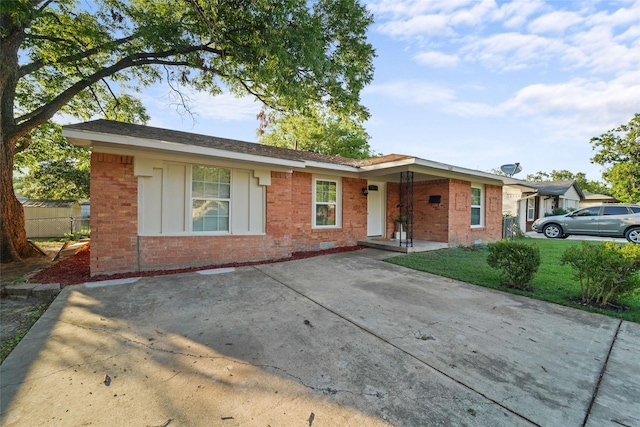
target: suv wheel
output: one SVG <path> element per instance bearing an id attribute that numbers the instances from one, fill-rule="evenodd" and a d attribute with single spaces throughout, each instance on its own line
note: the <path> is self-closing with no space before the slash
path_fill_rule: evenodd
<path id="1" fill-rule="evenodd" d="M 640 244 L 640 227 L 635 227 L 628 229 L 625 233 L 625 237 L 628 241 L 633 243 Z"/>
<path id="2" fill-rule="evenodd" d="M 562 228 L 557 224 L 548 224 L 550 225 L 546 225 L 543 229 L 543 234 L 548 238 L 561 238 L 564 234 Z"/>

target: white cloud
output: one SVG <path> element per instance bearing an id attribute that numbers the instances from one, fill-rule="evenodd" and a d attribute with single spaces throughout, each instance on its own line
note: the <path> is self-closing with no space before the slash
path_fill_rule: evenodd
<path id="1" fill-rule="evenodd" d="M 379 25 L 378 29 L 381 33 L 402 38 L 406 37 L 422 35 L 452 35 L 453 33 L 448 25 L 447 18 L 445 15 L 431 14 L 433 15 L 418 15 L 405 20 L 393 20 Z"/>
<path id="2" fill-rule="evenodd" d="M 367 3 L 368 10 L 377 15 L 391 15 L 394 19 L 414 16 L 422 14 L 427 14 L 435 12 L 440 13 L 447 13 L 465 6 L 476 4 L 478 0 L 439 0 L 435 1 L 431 0 L 381 0 Z"/>
<path id="3" fill-rule="evenodd" d="M 444 53 L 431 51 L 432 52 L 423 52 L 418 54 L 414 56 L 414 59 L 421 64 L 433 67 L 440 68 L 452 67 L 456 66 L 459 62 L 459 58 L 455 55 L 449 55 Z"/>
<path id="4" fill-rule="evenodd" d="M 477 62 L 492 70 L 503 71 L 523 69 L 549 59 L 560 54 L 568 48 L 559 40 L 549 39 L 541 36 L 511 32 L 497 34 L 489 37 L 478 39 L 469 43 L 461 49 L 464 59 L 471 62 Z"/>
<path id="5" fill-rule="evenodd" d="M 562 11 L 555 11 L 541 16 L 533 20 L 528 26 L 528 30 L 533 33 L 562 33 L 568 28 L 579 23 L 583 22 L 583 18 L 576 12 Z"/>
<path id="6" fill-rule="evenodd" d="M 453 91 L 445 87 L 418 80 L 407 80 L 381 84 L 374 84 L 368 87 L 364 91 L 364 95 L 379 95 L 383 96 L 406 103 L 425 105 L 436 105 L 454 100 L 455 95 Z"/>
<path id="7" fill-rule="evenodd" d="M 578 77 L 566 82 L 557 84 L 533 84 L 521 89 L 510 99 L 501 104 L 498 108 L 505 114 L 514 114 L 536 120 L 553 129 L 558 134 L 582 133 L 593 136 L 601 133 L 605 130 L 627 121 L 640 107 L 640 82 L 638 72 L 632 71 L 623 74 L 610 81 Z"/>
<path id="8" fill-rule="evenodd" d="M 530 16 L 536 13 L 545 7 L 543 0 L 522 0 L 520 1 L 503 3 L 500 7 L 494 14 L 494 20 L 503 22 L 504 28 L 513 29 L 520 29 L 525 26 Z"/>
<path id="9" fill-rule="evenodd" d="M 490 105 L 481 102 L 459 101 L 455 91 L 445 86 L 433 84 L 419 80 L 405 80 L 371 86 L 364 90 L 364 95 L 374 95 L 383 96 L 406 105 L 416 105 L 432 111 L 450 113 L 457 116 L 468 117 L 480 117 L 495 116 L 501 112 Z"/>

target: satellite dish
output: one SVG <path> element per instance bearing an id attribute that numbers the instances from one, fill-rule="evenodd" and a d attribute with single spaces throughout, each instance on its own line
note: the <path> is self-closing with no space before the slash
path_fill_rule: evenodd
<path id="1" fill-rule="evenodd" d="M 506 164 L 501 166 L 500 169 L 501 171 L 511 177 L 512 176 L 522 171 L 522 167 L 519 162 L 514 164 Z"/>

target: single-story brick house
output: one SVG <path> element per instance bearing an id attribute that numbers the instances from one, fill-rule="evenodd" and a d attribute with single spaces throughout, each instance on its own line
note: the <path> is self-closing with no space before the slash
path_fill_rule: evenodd
<path id="1" fill-rule="evenodd" d="M 91 275 L 283 258 L 297 252 L 356 245 L 369 237 L 391 237 L 395 226 L 391 214 L 401 214 L 409 219 L 409 238 L 463 245 L 500 240 L 502 224 L 502 177 L 487 173 L 404 155 L 389 155 L 363 160 L 329 156 L 189 133 L 103 120 L 63 126 L 63 135 L 74 144 L 91 147 Z"/>
<path id="2" fill-rule="evenodd" d="M 575 179 L 571 180 L 540 182 L 529 182 L 506 177 L 503 189 L 503 213 L 518 217 L 518 225 L 522 231 L 532 231 L 532 224 L 536 219 L 553 214 L 554 209 L 562 209 L 566 211 L 572 211 L 580 207 L 580 203 L 585 197 L 579 185 Z"/>

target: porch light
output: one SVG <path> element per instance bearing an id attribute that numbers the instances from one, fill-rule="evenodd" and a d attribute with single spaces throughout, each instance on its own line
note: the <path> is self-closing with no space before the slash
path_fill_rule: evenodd
<path id="1" fill-rule="evenodd" d="M 362 194 L 365 196 L 367 196 L 369 191 L 368 190 L 368 189 L 363 187 L 362 190 Z"/>

